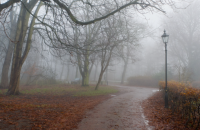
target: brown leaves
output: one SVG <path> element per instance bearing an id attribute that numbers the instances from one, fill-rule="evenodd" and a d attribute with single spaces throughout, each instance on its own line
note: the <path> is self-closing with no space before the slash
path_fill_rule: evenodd
<path id="1" fill-rule="evenodd" d="M 144 113 L 147 118 L 149 121 L 149 125 L 154 126 L 156 130 L 182 130 L 180 129 L 187 130 L 192 130 L 195 128 L 189 128 L 185 126 L 186 122 L 186 120 L 181 117 L 182 116 L 177 113 L 171 113 L 173 112 L 169 109 L 164 108 L 164 101 L 163 97 L 162 92 L 157 92 L 152 96 L 144 101 L 142 106 L 144 110 Z"/>
<path id="2" fill-rule="evenodd" d="M 78 121 L 79 123 L 83 117 L 84 119 L 84 115 L 87 110 L 92 108 L 99 103 L 107 98 L 107 96 L 84 97 L 74 97 L 67 95 L 60 96 L 42 95 L 21 95 L 17 97 L 10 97 L 1 95 L 0 102 L 0 129 L 5 129 L 3 128 L 12 129 L 20 129 L 20 130 L 24 129 L 28 130 L 29 129 L 65 129 L 70 130 L 77 127 Z"/>
<path id="3" fill-rule="evenodd" d="M 174 111 L 179 112 L 179 115 L 183 115 L 181 116 L 187 120 L 186 125 L 190 127 L 194 127 L 198 128 L 200 123 L 200 111 L 198 111 L 198 109 L 200 105 L 200 90 L 192 87 L 189 83 L 182 83 L 174 81 L 168 81 L 168 86 L 167 92 L 168 90 L 168 95 L 169 103 L 171 107 L 171 110 Z M 161 90 L 165 91 L 164 90 L 165 86 L 165 82 L 162 81 L 158 84 L 161 86 Z"/>

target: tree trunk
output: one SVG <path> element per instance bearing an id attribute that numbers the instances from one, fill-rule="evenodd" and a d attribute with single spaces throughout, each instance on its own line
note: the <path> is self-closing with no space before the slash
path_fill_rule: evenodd
<path id="1" fill-rule="evenodd" d="M 78 72 L 79 74 L 79 70 L 77 69 L 79 69 L 77 64 L 76 69 L 76 73 L 75 78 L 78 78 L 79 76 Z"/>
<path id="2" fill-rule="evenodd" d="M 98 65 L 97 65 L 95 69 L 94 80 L 95 81 L 96 81 L 96 77 Z"/>
<path id="3" fill-rule="evenodd" d="M 87 50 L 86 54 L 87 53 L 85 56 L 84 66 L 84 70 L 82 78 L 83 78 L 82 81 L 82 86 L 89 86 L 89 57 L 88 53 L 89 53 Z"/>
<path id="4" fill-rule="evenodd" d="M 89 71 L 87 70 L 86 69 L 83 73 L 82 79 L 83 77 L 82 82 L 82 86 L 89 86 Z"/>
<path id="5" fill-rule="evenodd" d="M 69 84 L 69 78 L 70 68 L 70 64 L 68 64 L 67 69 L 67 81 Z"/>
<path id="6" fill-rule="evenodd" d="M 8 75 L 11 62 L 13 50 L 14 48 L 14 42 L 13 44 L 10 40 L 9 42 L 8 49 L 7 48 L 6 56 L 4 60 L 4 63 L 2 69 L 1 83 L 0 87 L 4 88 L 8 88 L 9 82 L 9 77 Z M 13 12 L 14 14 L 13 8 L 10 15 L 11 23 L 10 36 L 11 40 L 15 41 L 13 39 L 15 38 L 16 26 L 16 15 L 14 16 Z"/>
<path id="7" fill-rule="evenodd" d="M 108 85 L 108 68 L 107 66 L 106 72 L 106 76 L 105 81 L 106 81 L 106 85 Z"/>
<path id="8" fill-rule="evenodd" d="M 7 95 L 17 95 L 19 94 L 19 90 L 20 74 L 22 66 L 28 54 L 30 49 L 32 36 L 33 32 L 33 28 L 35 23 L 35 17 L 33 17 L 30 25 L 28 35 L 25 49 L 22 55 L 22 50 L 25 37 L 27 32 L 30 15 L 30 13 L 21 5 L 22 6 L 20 12 L 20 14 L 18 18 L 18 22 L 17 27 L 15 41 L 19 41 L 15 44 L 13 56 L 11 73 L 10 80 L 9 89 L 8 87 Z M 28 3 L 28 5 L 31 12 L 38 0 L 33 0 Z M 42 2 L 40 2 L 34 14 L 36 17 L 39 10 L 42 5 Z"/>
<path id="9" fill-rule="evenodd" d="M 101 70 L 98 81 L 96 85 L 95 90 L 98 90 L 99 86 L 99 85 L 101 82 L 103 75 L 104 72 Z"/>
<path id="10" fill-rule="evenodd" d="M 108 65 L 109 65 L 112 54 L 112 51 L 114 47 L 112 47 L 108 55 L 108 59 L 106 61 L 106 57 L 105 59 L 107 52 L 107 50 L 103 50 L 102 48 L 102 54 L 101 65 L 101 69 L 99 78 L 95 88 L 95 90 L 98 90 L 99 85 L 102 79 L 103 74 L 108 67 Z"/>
<path id="11" fill-rule="evenodd" d="M 0 86 L 3 88 L 8 88 L 9 80 L 9 76 L 8 75 L 11 61 L 12 57 L 13 49 L 14 46 L 12 42 L 9 42 L 9 44 L 8 48 L 4 62 L 2 69 L 1 84 Z"/>
<path id="12" fill-rule="evenodd" d="M 11 77 L 9 87 L 7 94 L 8 95 L 19 95 L 19 90 L 20 76 L 21 69 L 22 65 L 20 66 L 15 67 L 13 74 Z"/>
<path id="13" fill-rule="evenodd" d="M 122 84 L 124 84 L 124 81 L 125 77 L 128 64 L 128 58 L 125 62 L 122 74 L 121 83 Z"/>
<path id="14" fill-rule="evenodd" d="M 94 63 L 93 61 L 89 69 L 89 78 L 91 73 L 91 72 L 93 68 Z"/>
<path id="15" fill-rule="evenodd" d="M 63 74 L 64 68 L 64 64 L 62 64 L 62 67 L 60 75 L 60 81 L 62 81 Z"/>

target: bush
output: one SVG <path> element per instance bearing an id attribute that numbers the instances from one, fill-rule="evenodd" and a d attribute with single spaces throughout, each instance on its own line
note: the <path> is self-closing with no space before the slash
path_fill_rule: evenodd
<path id="1" fill-rule="evenodd" d="M 151 76 L 132 76 L 134 77 L 129 77 L 128 80 L 128 85 L 135 86 L 146 86 L 157 87 L 158 85 L 159 79 L 156 78 Z"/>
<path id="2" fill-rule="evenodd" d="M 186 125 L 189 125 L 193 127 L 196 127 L 196 130 L 200 125 L 200 90 L 192 87 L 189 83 L 182 83 L 174 81 L 168 81 L 168 86 L 167 84 L 168 90 L 168 97 L 169 105 L 173 112 L 176 112 L 180 113 L 183 118 L 187 119 Z M 165 87 L 165 83 L 166 82 L 162 81 L 160 82 L 159 83 L 160 89 L 164 91 Z"/>

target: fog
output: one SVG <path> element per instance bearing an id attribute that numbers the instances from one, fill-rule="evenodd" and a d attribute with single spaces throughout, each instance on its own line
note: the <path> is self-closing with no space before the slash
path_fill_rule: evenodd
<path id="1" fill-rule="evenodd" d="M 80 26 L 74 23 L 71 19 L 58 14 L 63 12 L 57 9 L 46 12 L 46 7 L 42 6 L 38 14 L 34 14 L 39 17 L 35 21 L 35 25 L 31 37 L 30 52 L 26 55 L 24 52 L 28 49 L 28 45 L 21 45 L 22 49 L 19 55 L 26 58 L 21 60 L 13 66 L 16 66 L 24 61 L 20 74 L 20 85 L 34 85 L 58 82 L 70 84 L 74 82 L 75 79 L 79 79 L 82 86 L 87 86 L 90 84 L 129 84 L 129 80 L 139 77 L 143 77 L 142 81 L 147 82 L 149 77 L 153 78 L 157 82 L 164 79 L 164 73 L 165 57 L 164 44 L 161 38 L 164 28 L 169 35 L 168 50 L 168 80 L 175 80 L 183 82 L 190 82 L 197 86 L 200 76 L 199 72 L 200 58 L 199 30 L 200 24 L 199 8 L 200 2 L 195 1 L 190 3 L 180 3 L 175 7 L 164 6 L 165 13 L 158 11 L 152 11 L 148 10 L 143 12 L 129 8 L 107 18 L 92 24 Z M 21 5 L 17 4 L 6 16 L 0 19 L 8 21 L 2 24 L 0 36 L 1 42 L 1 70 L 5 70 L 4 65 L 8 54 L 9 44 L 13 44 L 14 39 L 18 34 L 11 34 L 20 28 L 15 28 Z M 110 10 L 105 6 L 104 10 L 99 10 L 95 13 L 93 13 L 89 5 L 81 5 L 86 9 L 80 10 L 73 9 L 77 6 L 76 3 L 72 5 L 72 12 L 78 16 L 81 21 L 88 21 L 101 15 L 98 11 L 102 13 Z M 8 87 L 12 68 L 10 62 L 7 65 L 8 70 L 7 75 L 3 74 L 7 72 L 1 72 L 1 77 L 7 77 L 7 82 L 0 86 Z M 22 43 L 30 42 L 29 35 L 24 35 Z M 31 19 L 27 23 L 28 31 L 31 31 Z M 38 8 L 33 7 L 33 14 Z M 42 22 L 48 23 L 44 28 Z M 11 50 L 10 60 L 12 64 L 11 58 L 13 54 Z M 30 19 L 36 18 L 31 15 Z"/>

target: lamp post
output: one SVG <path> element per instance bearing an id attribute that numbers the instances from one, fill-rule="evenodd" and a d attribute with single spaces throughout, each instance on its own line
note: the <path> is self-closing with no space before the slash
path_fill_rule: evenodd
<path id="1" fill-rule="evenodd" d="M 161 36 L 164 44 L 165 44 L 165 108 L 168 108 L 168 97 L 167 84 L 167 45 L 169 37 L 169 35 L 167 35 L 165 30 L 164 29 L 164 34 Z"/>

